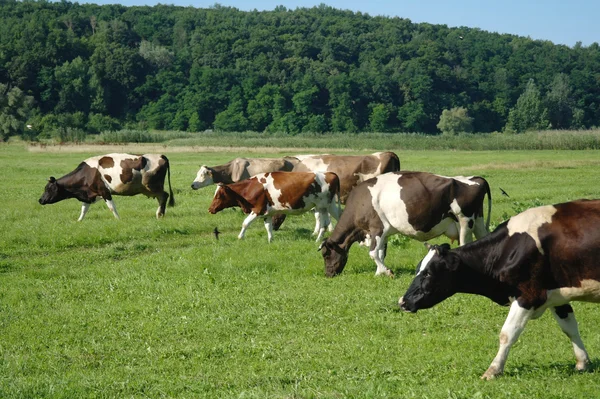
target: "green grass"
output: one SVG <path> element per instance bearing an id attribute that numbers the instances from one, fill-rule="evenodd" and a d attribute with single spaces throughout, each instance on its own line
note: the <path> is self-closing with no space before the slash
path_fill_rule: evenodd
<path id="1" fill-rule="evenodd" d="M 144 143 L 158 143 L 176 146 L 201 147 L 205 146 L 236 147 L 297 148 L 355 150 L 387 150 L 391 148 L 409 150 L 462 150 L 466 151 L 507 150 L 573 150 L 600 149 L 600 129 L 574 131 L 539 131 L 513 135 L 498 133 L 447 135 L 429 135 L 413 133 L 362 133 L 358 134 L 340 133 L 328 133 L 324 134 L 304 133 L 296 135 L 281 133 L 235 132 L 200 132 L 124 130 L 86 136 L 86 143 L 105 144 Z"/>
<path id="2" fill-rule="evenodd" d="M 88 146 L 80 152 L 29 152 L 17 144 L 0 146 L 0 179 L 4 191 L 0 203 L 0 398 L 152 397 L 261 398 L 588 398 L 598 396 L 600 382 L 600 313 L 594 304 L 574 303 L 583 337 L 593 362 L 593 372 L 577 374 L 571 345 L 549 314 L 530 323 L 509 356 L 505 376 L 490 382 L 479 380 L 497 351 L 498 333 L 508 311 L 479 296 L 456 295 L 434 308 L 413 315 L 399 312 L 395 304 L 412 279 L 415 266 L 425 253 L 422 243 L 398 239 L 390 248 L 386 261 L 398 276 L 394 279 L 374 278 L 375 267 L 364 248 L 353 246 L 345 273 L 331 280 L 323 276 L 323 261 L 311 234 L 314 223 L 313 215 L 290 217 L 269 246 L 262 221 L 251 226 L 244 241 L 236 240 L 244 216 L 238 210 L 227 210 L 212 216 L 207 211 L 214 189 L 191 190 L 190 186 L 200 164 L 216 164 L 238 156 L 275 156 L 288 154 L 268 152 L 183 152 L 183 148 L 158 146 L 156 150 L 169 156 L 177 207 L 168 208 L 165 219 L 155 220 L 156 201 L 139 196 L 114 198 L 122 220 L 116 221 L 103 203 L 93 204 L 84 222 L 76 222 L 80 207 L 75 199 L 41 207 L 37 201 L 50 174 L 58 177 L 72 170 L 83 158 L 100 153 Z M 600 159 L 598 151 L 415 151 L 392 147 L 400 157 L 403 169 L 429 171 L 446 175 L 482 175 L 490 182 L 493 192 L 493 224 L 531 206 L 584 198 L 600 198 Z M 223 234 L 217 242 L 211 233 L 216 225 Z M 499 186 L 512 197 L 500 196 Z"/>

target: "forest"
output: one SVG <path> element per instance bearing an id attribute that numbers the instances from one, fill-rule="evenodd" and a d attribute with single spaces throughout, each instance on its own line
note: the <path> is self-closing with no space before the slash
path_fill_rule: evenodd
<path id="1" fill-rule="evenodd" d="M 278 132 L 286 134 L 336 132 L 412 132 L 430 134 L 466 132 L 517 132 L 552 129 L 587 129 L 600 126 L 600 46 L 596 43 L 570 47 L 513 35 L 493 33 L 474 28 L 416 23 L 404 18 L 376 16 L 324 6 L 290 9 L 280 6 L 272 11 L 244 11 L 216 4 L 209 8 L 180 7 L 171 5 L 135 6 L 83 4 L 68 2 L 1 0 L 0 5 L 0 141 L 17 134 L 31 140 L 127 129 L 188 131 Z"/>

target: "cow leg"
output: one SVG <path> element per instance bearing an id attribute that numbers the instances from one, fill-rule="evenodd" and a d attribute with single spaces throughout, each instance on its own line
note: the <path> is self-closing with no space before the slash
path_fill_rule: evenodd
<path id="1" fill-rule="evenodd" d="M 467 243 L 472 242 L 472 232 L 473 220 L 470 218 L 460 215 L 462 216 L 458 216 L 459 224 L 459 245 L 461 246 Z"/>
<path id="2" fill-rule="evenodd" d="M 568 304 L 551 308 L 554 317 L 562 330 L 570 339 L 572 343 L 575 355 L 577 361 L 576 365 L 576 369 L 580 371 L 586 370 L 590 363 L 588 355 L 580 336 L 577 322 L 572 307 Z"/>
<path id="3" fill-rule="evenodd" d="M 479 239 L 489 234 L 489 232 L 485 225 L 485 222 L 483 217 L 478 218 L 474 219 L 474 226 L 473 231 L 476 238 Z"/>
<path id="4" fill-rule="evenodd" d="M 88 203 L 82 202 L 82 206 L 80 215 L 78 219 L 78 221 L 82 221 L 83 220 L 91 205 L 92 204 Z"/>
<path id="5" fill-rule="evenodd" d="M 535 312 L 534 308 L 528 309 L 524 308 L 519 305 L 518 301 L 514 300 L 512 304 L 507 318 L 501 330 L 499 340 L 500 343 L 498 353 L 485 373 L 480 377 L 483 379 L 489 380 L 503 373 L 504 368 L 510 348 L 517 340 L 524 328 L 527 322 L 534 316 Z"/>
<path id="6" fill-rule="evenodd" d="M 315 219 L 315 226 L 314 230 L 312 234 L 314 236 L 318 235 L 320 230 L 322 226 L 321 218 L 318 211 L 317 213 L 316 209 L 315 211 L 313 211 Z"/>
<path id="7" fill-rule="evenodd" d="M 169 196 L 168 192 L 164 192 L 157 198 L 159 205 L 159 206 L 156 212 L 156 215 L 157 219 L 163 217 L 165 214 L 166 210 L 166 206 Z"/>
<path id="8" fill-rule="evenodd" d="M 326 210 L 315 210 L 315 218 L 317 218 L 317 224 L 319 227 L 319 229 L 316 241 L 320 242 L 322 238 L 326 228 L 327 224 L 327 214 Z"/>
<path id="9" fill-rule="evenodd" d="M 273 238 L 273 218 L 271 217 L 265 217 L 264 220 L 264 224 L 267 231 L 268 237 L 268 242 L 271 243 Z"/>
<path id="10" fill-rule="evenodd" d="M 255 212 L 251 212 L 245 219 L 242 224 L 242 228 L 238 236 L 238 239 L 243 239 L 246 231 L 249 226 L 258 216 Z"/>
<path id="11" fill-rule="evenodd" d="M 120 218 L 117 212 L 116 207 L 112 199 L 110 197 L 109 199 L 105 199 L 105 201 L 108 207 L 112 212 L 116 219 L 120 219 Z"/>
<path id="12" fill-rule="evenodd" d="M 373 240 L 372 238 L 371 243 L 369 255 L 377 265 L 376 276 L 384 274 L 390 277 L 394 277 L 393 272 L 386 267 L 382 259 L 385 257 L 385 250 L 387 242 L 387 237 L 382 234 L 372 234 Z"/>

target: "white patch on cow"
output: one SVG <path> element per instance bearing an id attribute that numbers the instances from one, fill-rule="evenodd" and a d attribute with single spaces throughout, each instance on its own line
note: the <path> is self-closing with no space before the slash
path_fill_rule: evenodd
<path id="1" fill-rule="evenodd" d="M 196 190 L 197 189 L 208 186 L 214 183 L 210 170 L 205 166 L 201 166 L 199 170 L 195 179 L 192 184 L 192 188 Z"/>
<path id="2" fill-rule="evenodd" d="M 377 170 L 372 173 L 354 173 L 354 176 L 358 177 L 358 179 L 357 184 L 374 177 L 381 175 L 381 170 L 382 164 L 381 161 L 378 165 Z"/>
<path id="3" fill-rule="evenodd" d="M 478 184 L 480 183 L 470 180 L 474 178 L 474 176 L 467 176 L 469 177 L 461 176 L 456 176 L 450 177 L 442 175 L 435 175 L 446 179 L 453 179 L 465 184 L 470 185 L 480 185 Z"/>
<path id="4" fill-rule="evenodd" d="M 324 162 L 321 155 L 309 155 L 307 156 L 296 156 L 301 162 L 309 171 L 316 172 L 318 171 L 325 172 L 328 170 L 328 164 Z"/>
<path id="5" fill-rule="evenodd" d="M 395 174 L 383 175 L 378 176 L 374 185 L 367 188 L 371 194 L 372 205 L 382 222 L 386 230 L 390 228 L 394 229 L 393 233 L 400 232 L 407 235 L 414 236 L 418 233 L 408 221 L 408 214 L 405 203 L 401 199 L 400 195 L 402 188 L 398 183 L 399 176 Z"/>
<path id="6" fill-rule="evenodd" d="M 445 218 L 428 232 L 417 231 L 409 222 L 408 218 L 408 214 L 405 203 L 401 200 L 400 193 L 403 188 L 398 183 L 399 174 L 392 173 L 378 176 L 374 185 L 368 188 L 372 197 L 372 205 L 382 222 L 385 230 L 390 235 L 398 233 L 412 237 L 420 241 L 425 241 L 443 234 L 448 228 L 449 224 L 455 221 L 450 218 Z"/>
<path id="7" fill-rule="evenodd" d="M 271 198 L 272 202 L 272 208 L 276 210 L 282 210 L 291 209 L 290 204 L 280 202 L 281 194 L 281 190 L 277 189 L 274 184 L 274 180 L 271 174 L 264 173 L 255 176 L 258 180 L 263 185 L 263 189 L 268 192 Z M 262 183 L 263 180 L 266 180 L 266 182 Z"/>
<path id="8" fill-rule="evenodd" d="M 581 281 L 581 285 L 578 287 L 563 287 L 547 291 L 547 298 L 548 306 L 558 306 L 573 301 L 600 302 L 600 282 L 595 280 L 587 279 Z"/>
<path id="9" fill-rule="evenodd" d="M 507 225 L 509 236 L 519 233 L 526 233 L 533 238 L 540 253 L 544 254 L 539 237 L 538 232 L 539 228 L 544 224 L 551 223 L 552 217 L 556 212 L 557 210 L 554 206 L 549 205 L 529 209 L 511 218 Z"/>
<path id="10" fill-rule="evenodd" d="M 419 275 L 427 266 L 433 257 L 436 253 L 435 249 L 430 249 L 426 256 L 425 256 L 421 262 L 421 266 L 417 272 L 416 276 L 417 275 Z"/>
<path id="11" fill-rule="evenodd" d="M 450 208 L 455 215 L 458 215 L 462 214 L 462 211 L 458 202 L 456 198 L 451 202 L 450 207 Z"/>

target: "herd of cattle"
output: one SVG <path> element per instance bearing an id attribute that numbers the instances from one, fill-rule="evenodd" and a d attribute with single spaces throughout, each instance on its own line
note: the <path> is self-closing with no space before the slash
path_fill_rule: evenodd
<path id="1" fill-rule="evenodd" d="M 549 308 L 562 330 L 571 340 L 575 354 L 577 370 L 586 370 L 591 362 L 581 339 L 570 301 L 600 302 L 600 200 L 581 200 L 529 209 L 507 220 L 490 233 L 491 191 L 488 182 L 482 177 L 446 177 L 428 173 L 400 171 L 399 157 L 391 151 L 362 156 L 311 155 L 266 159 L 237 158 L 226 164 L 212 167 L 202 166 L 191 186 L 195 189 L 218 184 L 209 211 L 213 214 L 230 207 L 240 207 L 246 215 L 238 238 L 243 238 L 247 228 L 257 218 L 263 218 L 269 242 L 286 215 L 313 211 L 316 219 L 315 234 L 319 242 L 328 227 L 332 234 L 318 246 L 324 260 L 326 275 L 331 277 L 341 273 L 347 263 L 350 246 L 357 242 L 369 247 L 369 254 L 377 266 L 376 275 L 394 276 L 384 263 L 388 237 L 398 233 L 422 241 L 443 235 L 460 244 L 452 250 L 448 244 L 427 246 L 428 252 L 417 267 L 417 274 L 399 303 L 400 308 L 408 312 L 429 308 L 458 292 L 482 295 L 501 305 L 510 305 L 509 314 L 501 330 L 499 352 L 482 378 L 489 379 L 502 374 L 509 351 L 529 320 L 539 317 Z M 164 216 L 167 203 L 173 207 L 174 198 L 170 180 L 170 163 L 164 155 L 109 154 L 86 159 L 73 171 L 58 179 L 51 176 L 38 203 L 44 205 L 75 197 L 82 203 L 79 221 L 83 219 L 91 204 L 101 197 L 115 216 L 119 218 L 112 196 L 141 194 L 158 199 L 157 217 Z M 487 195 L 487 219 L 484 223 L 484 204 Z M 168 177 L 169 193 L 165 191 L 165 177 Z M 339 222 L 332 229 L 331 216 Z"/>

